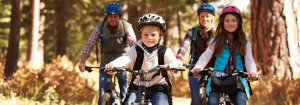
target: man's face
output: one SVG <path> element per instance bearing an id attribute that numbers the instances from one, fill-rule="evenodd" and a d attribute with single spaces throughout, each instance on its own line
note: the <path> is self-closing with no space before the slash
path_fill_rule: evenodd
<path id="1" fill-rule="evenodd" d="M 120 19 L 119 14 L 115 14 L 113 15 L 109 15 L 107 16 L 108 24 L 113 27 L 117 26 L 119 22 Z"/>

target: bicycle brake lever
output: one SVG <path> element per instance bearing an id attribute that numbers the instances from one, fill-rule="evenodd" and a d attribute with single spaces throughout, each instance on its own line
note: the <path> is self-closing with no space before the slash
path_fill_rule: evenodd
<path id="1" fill-rule="evenodd" d="M 240 75 L 239 74 L 239 73 L 233 73 L 232 76 Z"/>

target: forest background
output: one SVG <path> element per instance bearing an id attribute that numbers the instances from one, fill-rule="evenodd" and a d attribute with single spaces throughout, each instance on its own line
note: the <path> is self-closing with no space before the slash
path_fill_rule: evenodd
<path id="1" fill-rule="evenodd" d="M 188 29 L 199 23 L 196 13 L 197 8 L 203 3 L 209 3 L 216 8 L 216 14 L 214 20 L 214 25 L 216 29 L 221 8 L 231 5 L 236 6 L 242 10 L 243 20 L 243 29 L 246 33 L 248 39 L 251 41 L 253 53 L 260 77 L 259 81 L 251 83 L 254 93 L 249 100 L 248 104 L 300 104 L 300 61 L 300 0 L 211 0 L 0 0 L 0 103 L 19 104 L 19 103 L 60 104 L 96 104 L 98 99 L 99 73 L 95 72 L 90 73 L 86 72 L 82 73 L 78 70 L 78 64 L 81 58 L 81 54 L 88 39 L 96 25 L 105 18 L 104 9 L 107 4 L 114 2 L 119 3 L 122 7 L 122 18 L 131 23 L 136 34 L 137 39 L 141 39 L 135 27 L 139 17 L 148 13 L 153 13 L 161 15 L 166 22 L 167 28 L 166 35 L 164 35 L 164 45 L 171 48 L 176 53 Z M 173 84 L 173 96 L 177 97 L 190 98 L 187 71 L 174 75 Z M 92 66 L 97 66 L 95 48 L 86 64 Z M 184 63 L 188 63 L 189 57 L 188 52 L 183 59 Z"/>

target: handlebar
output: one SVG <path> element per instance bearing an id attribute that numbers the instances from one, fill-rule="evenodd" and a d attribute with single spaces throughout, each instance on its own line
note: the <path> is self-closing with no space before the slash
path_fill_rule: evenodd
<path id="1" fill-rule="evenodd" d="M 248 73 L 243 71 L 239 71 L 237 72 L 232 74 L 232 76 L 233 76 L 237 75 L 242 77 L 243 78 L 251 78 L 251 75 Z M 259 78 L 259 76 L 257 76 L 256 80 L 260 79 Z"/>
<path id="2" fill-rule="evenodd" d="M 119 72 L 128 71 L 132 73 L 136 73 L 135 71 L 130 69 L 131 68 L 125 68 L 124 66 L 120 67 L 115 67 L 112 69 L 107 69 L 106 71 L 104 67 L 90 67 L 86 66 L 85 69 L 86 70 L 90 72 L 93 71 L 90 69 L 94 68 L 98 68 L 100 69 L 99 72 L 103 72 L 114 71 Z M 172 70 L 181 71 L 185 71 L 186 68 L 184 67 L 173 68 L 169 68 L 169 66 L 163 65 L 158 65 L 158 66 L 148 71 L 145 71 L 139 70 L 138 73 L 151 73 L 158 70 Z"/>
<path id="3" fill-rule="evenodd" d="M 92 68 L 99 68 L 100 69 L 99 72 L 104 72 L 105 68 L 103 67 L 92 67 L 86 66 L 85 69 L 86 70 L 89 72 L 93 71 Z"/>
<path id="4" fill-rule="evenodd" d="M 198 72 L 198 75 L 205 76 L 206 75 L 210 75 L 208 74 L 212 75 L 215 75 L 214 70 L 215 72 L 214 68 L 208 67 L 210 68 L 206 68 Z M 251 78 L 251 75 L 249 73 L 242 71 L 234 70 L 236 71 L 232 74 L 230 75 L 234 76 L 237 75 L 242 77 L 243 78 Z M 193 68 L 195 65 L 196 64 L 182 64 L 187 68 Z M 189 76 L 193 76 L 193 73 L 191 72 L 189 72 Z M 256 80 L 260 79 L 259 78 L 259 76 L 258 76 Z"/>
<path id="5" fill-rule="evenodd" d="M 215 69 L 214 71 L 214 68 L 209 67 L 211 68 L 206 68 L 198 72 L 197 74 L 202 76 L 209 75 L 210 73 L 210 75 L 214 73 Z M 191 72 L 189 72 L 189 76 L 193 76 L 193 73 Z"/>
<path id="6" fill-rule="evenodd" d="M 184 67 L 185 65 L 185 67 L 190 69 L 194 68 L 195 64 L 183 64 Z"/>

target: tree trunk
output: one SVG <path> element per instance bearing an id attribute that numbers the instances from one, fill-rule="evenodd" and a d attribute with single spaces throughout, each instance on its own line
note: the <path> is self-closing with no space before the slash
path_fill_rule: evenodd
<path id="1" fill-rule="evenodd" d="M 181 36 L 181 24 L 180 19 L 181 13 L 178 9 L 177 14 L 177 22 L 178 32 L 179 38 L 178 43 L 179 41 L 179 47 L 182 41 Z"/>
<path id="2" fill-rule="evenodd" d="M 170 25 L 168 24 L 170 24 L 170 20 L 171 16 L 170 17 L 168 13 L 166 13 L 166 17 L 164 18 L 166 26 L 166 28 L 165 33 L 163 37 L 164 37 L 163 45 L 166 46 L 167 46 L 168 38 L 168 30 Z"/>
<path id="3" fill-rule="evenodd" d="M 139 17 L 139 13 L 137 9 L 137 3 L 128 3 L 128 10 L 127 8 L 128 14 L 128 22 L 132 24 L 132 27 L 136 36 L 136 37 L 138 41 L 141 37 L 140 33 L 139 32 L 136 27 L 137 27 L 137 23 L 140 16 Z"/>
<path id="4" fill-rule="evenodd" d="M 9 41 L 9 43 L 7 53 L 6 63 L 4 73 L 7 78 L 5 79 L 8 79 L 11 75 L 12 77 L 13 72 L 16 72 L 17 68 L 18 55 L 19 51 L 19 44 L 20 30 L 21 24 L 22 6 L 22 1 L 24 0 L 12 0 L 11 4 L 12 4 L 10 28 Z"/>
<path id="5" fill-rule="evenodd" d="M 28 50 L 29 50 L 27 56 L 28 57 L 27 60 L 32 64 L 33 68 L 38 69 L 42 67 L 43 66 L 44 58 L 44 43 L 42 38 L 43 34 L 43 22 L 45 21 L 45 17 L 43 14 L 40 18 L 40 7 L 43 8 L 44 8 L 45 4 L 44 3 L 40 3 L 40 0 L 32 0 L 32 19 L 31 36 L 29 41 L 28 39 L 28 45 L 29 43 Z"/>
<path id="6" fill-rule="evenodd" d="M 251 37 L 253 53 L 253 56 L 257 64 L 259 70 L 261 69 L 264 75 L 270 74 L 271 75 L 275 74 L 279 80 L 284 79 L 291 80 L 293 76 L 295 77 L 299 75 L 300 63 L 299 64 L 300 56 L 300 35 L 299 37 L 300 29 L 300 2 L 296 0 L 251 0 Z"/>
<path id="7" fill-rule="evenodd" d="M 141 0 L 141 2 L 139 4 L 140 7 L 139 16 L 140 17 L 144 15 L 145 15 L 146 7 L 146 0 Z"/>
<path id="8" fill-rule="evenodd" d="M 208 0 L 203 0 L 203 3 L 208 3 Z"/>
<path id="9" fill-rule="evenodd" d="M 66 22 L 65 15 L 66 17 L 65 12 L 64 8 L 65 9 L 64 7 L 66 5 L 64 4 L 65 0 L 56 0 L 56 28 L 57 37 L 56 54 L 58 55 L 62 55 L 60 56 L 66 55 L 67 39 L 65 23 Z"/>

